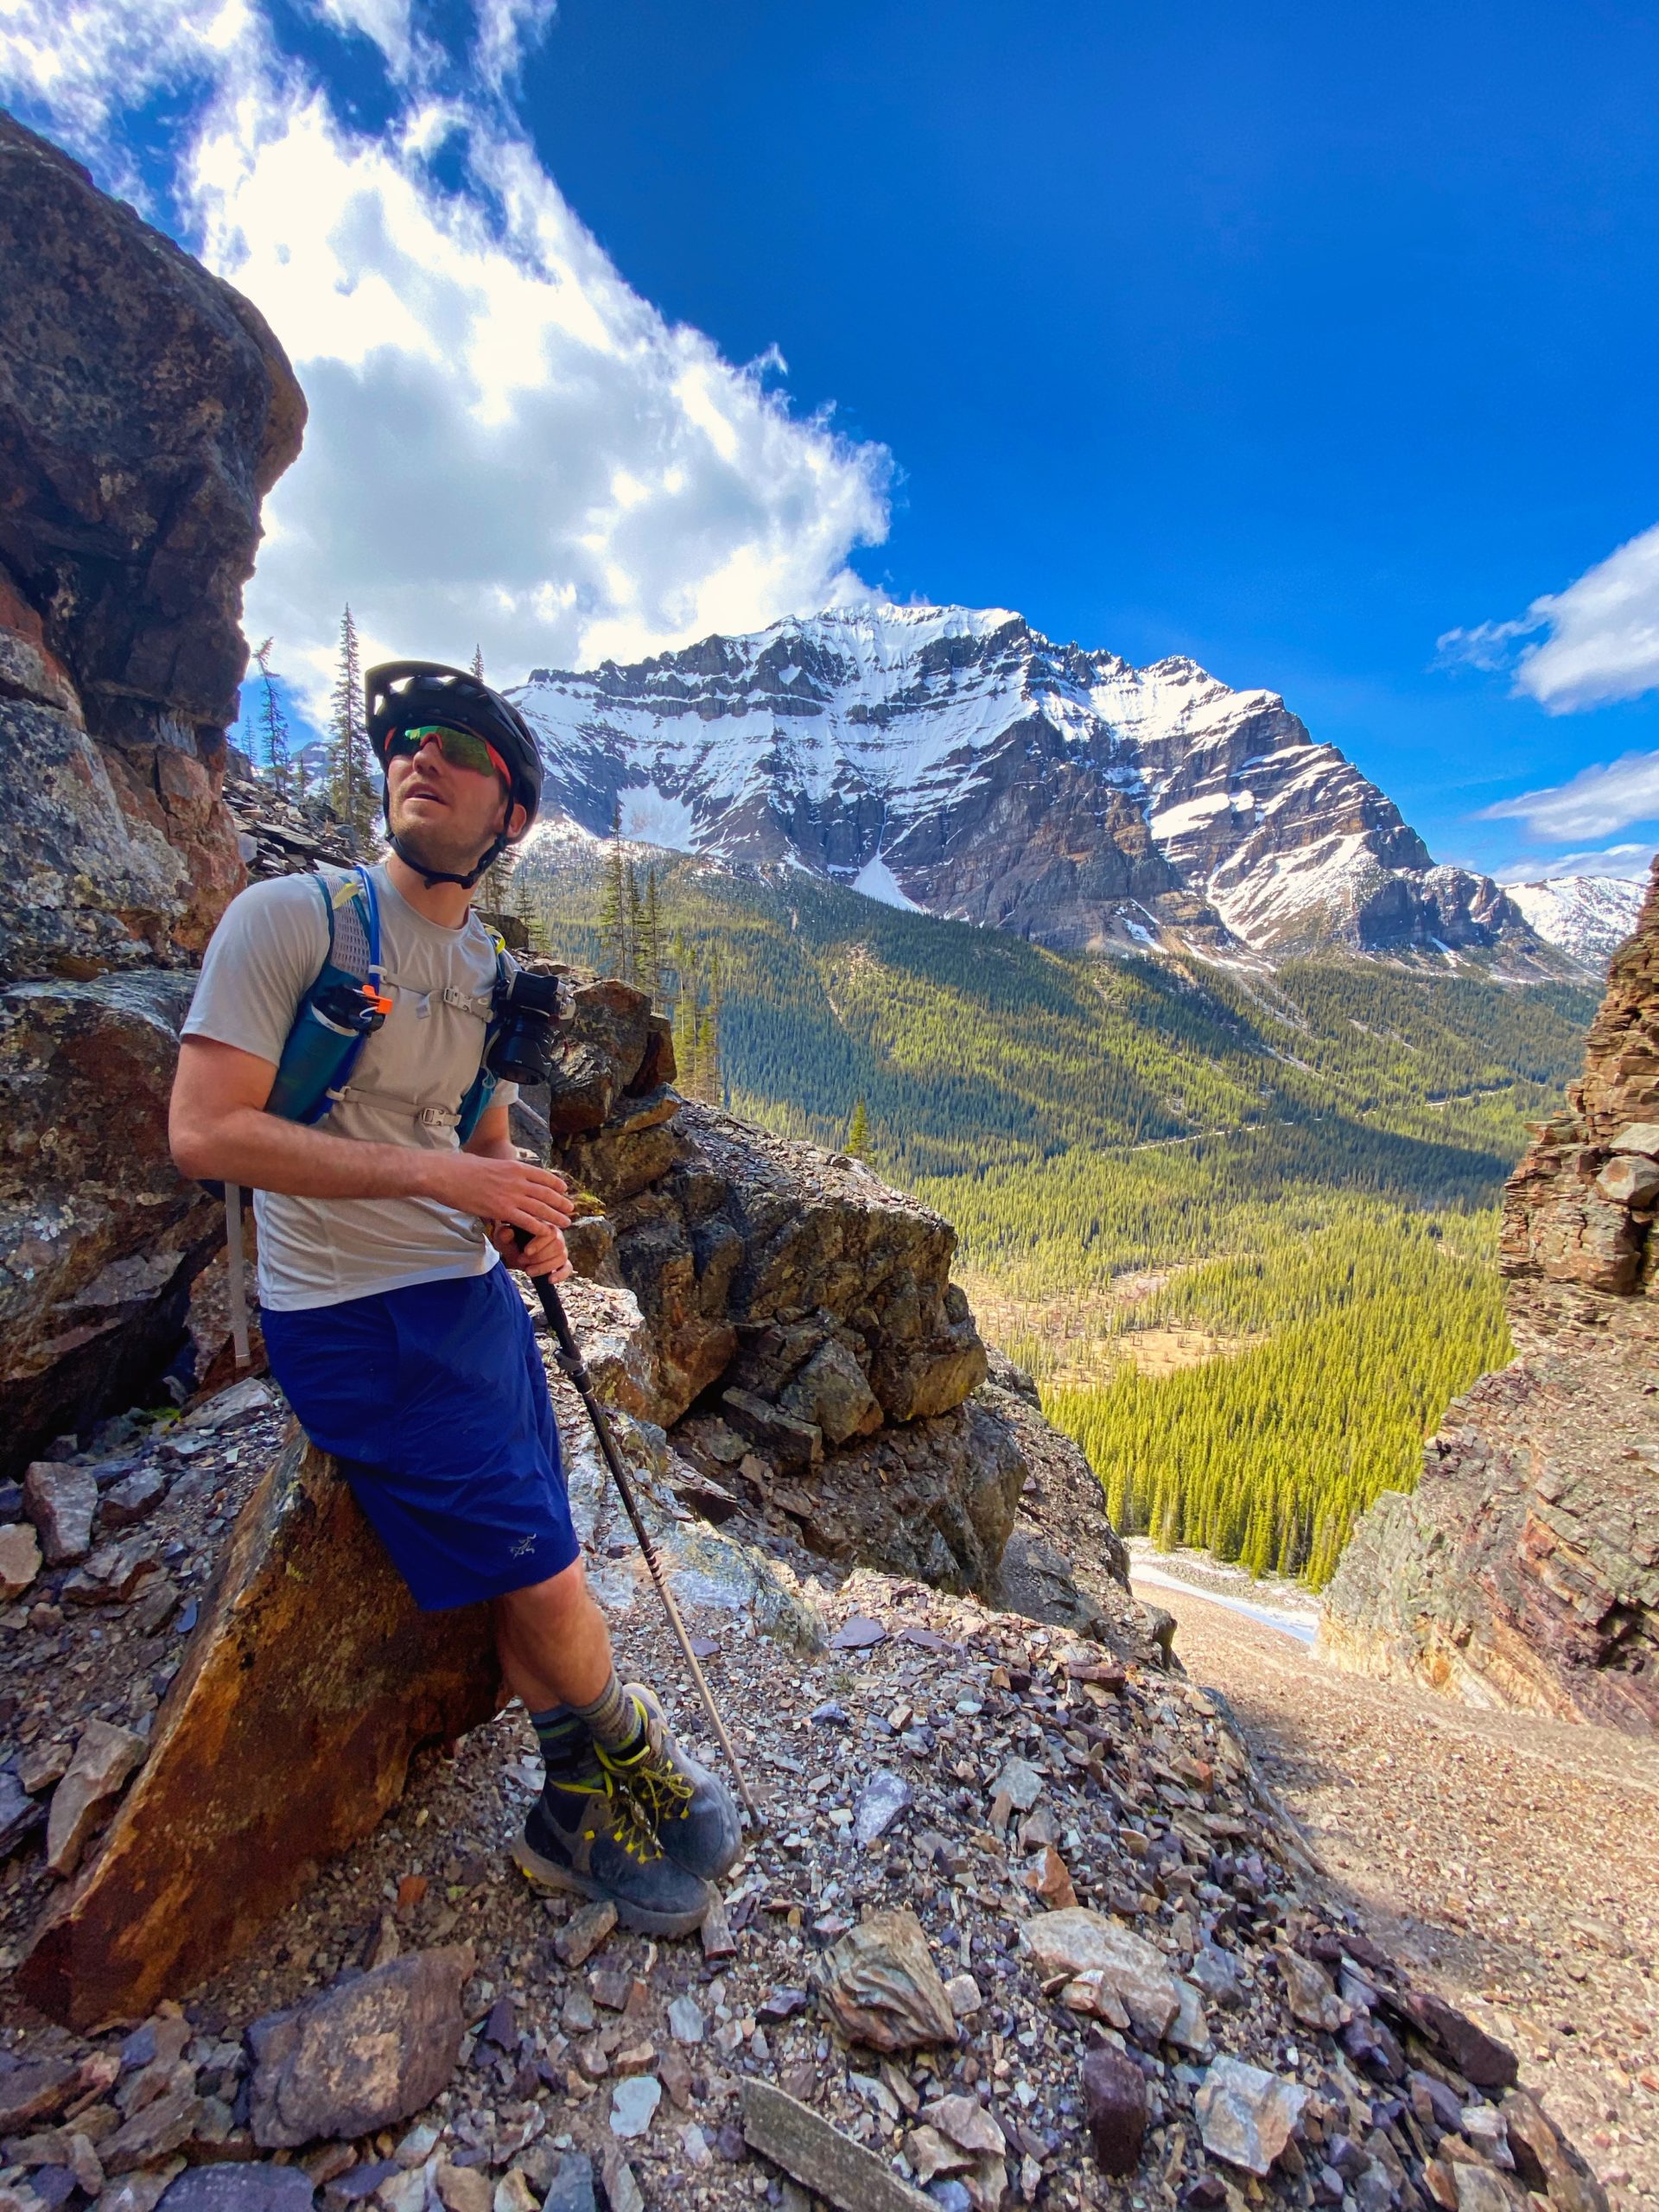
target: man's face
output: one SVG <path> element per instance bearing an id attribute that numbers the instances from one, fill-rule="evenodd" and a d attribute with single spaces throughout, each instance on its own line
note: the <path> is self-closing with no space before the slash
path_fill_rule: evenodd
<path id="1" fill-rule="evenodd" d="M 412 858 L 439 873 L 467 874 L 505 827 L 516 830 L 523 825 L 524 809 L 512 805 L 509 822 L 509 793 L 498 774 L 457 767 L 445 758 L 435 739 L 428 739 L 415 755 L 394 754 L 388 767 L 389 817 L 391 830 Z"/>

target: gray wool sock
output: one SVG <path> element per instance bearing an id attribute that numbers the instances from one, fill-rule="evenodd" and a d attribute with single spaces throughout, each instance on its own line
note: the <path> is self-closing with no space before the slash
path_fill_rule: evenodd
<path id="1" fill-rule="evenodd" d="M 636 1748 L 645 1733 L 645 1724 L 638 1705 L 625 1694 L 613 1667 L 607 1683 L 598 1698 L 588 1704 L 572 1703 L 567 1709 L 586 1724 L 595 1741 L 612 1752 L 627 1753 Z"/>

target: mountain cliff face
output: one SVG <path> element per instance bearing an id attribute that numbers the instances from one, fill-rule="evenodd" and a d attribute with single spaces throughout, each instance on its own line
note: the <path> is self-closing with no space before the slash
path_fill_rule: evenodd
<path id="1" fill-rule="evenodd" d="M 1283 955 L 1333 944 L 1374 954 L 1491 951 L 1516 976 L 1560 966 L 1491 879 L 1433 862 L 1392 803 L 1333 747 L 1317 743 L 1275 694 L 1232 690 L 1185 658 L 1136 668 L 1111 654 L 1053 644 L 1008 611 L 883 606 L 782 622 L 751 638 L 714 637 L 678 652 L 580 675 L 538 670 L 516 696 L 543 740 L 551 798 L 590 832 L 607 832 L 618 809 L 626 834 L 723 860 L 798 865 L 887 900 L 1018 932 L 1060 949 L 1132 948 L 1174 931 L 1202 949 Z"/>
<path id="2" fill-rule="evenodd" d="M 1366 1673 L 1406 1675 L 1471 1698 L 1649 1733 L 1659 1731 L 1659 1242 L 1652 1230 L 1659 1208 L 1659 872 L 1655 874 L 1636 934 L 1612 959 L 1606 996 L 1590 1032 L 1584 1076 L 1568 1092 L 1567 1109 L 1541 1127 L 1508 1186 L 1500 1244 L 1516 1361 L 1475 1385 L 1427 1446 L 1421 1486 L 1411 1497 L 1386 1492 L 1357 1528 L 1325 1597 L 1322 1639 L 1339 1662 Z"/>

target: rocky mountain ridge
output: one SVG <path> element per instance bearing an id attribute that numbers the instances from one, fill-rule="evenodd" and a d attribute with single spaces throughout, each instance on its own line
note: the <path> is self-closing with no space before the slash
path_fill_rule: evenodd
<path id="1" fill-rule="evenodd" d="M 1422 1478 L 1413 1496 L 1386 1492 L 1360 1523 L 1325 1593 L 1321 1637 L 1338 1662 L 1368 1673 L 1402 1675 L 1465 1696 L 1648 1733 L 1659 1732 L 1659 1242 L 1652 1230 L 1659 1211 L 1659 869 L 1655 872 L 1634 937 L 1612 957 L 1606 994 L 1589 1034 L 1585 1070 L 1560 1113 L 1541 1125 L 1506 1188 L 1499 1251 L 1517 1358 L 1457 1401 L 1426 1451 Z"/>
<path id="2" fill-rule="evenodd" d="M 1434 862 L 1390 801 L 1332 746 L 1318 744 L 1275 694 L 1230 689 L 1185 658 L 1136 669 L 1113 654 L 1053 643 L 1008 611 L 879 606 L 783 621 L 753 637 L 713 637 L 679 652 L 581 674 L 537 670 L 515 696 L 543 742 L 551 798 L 589 834 L 605 835 L 617 814 L 626 835 L 723 860 L 806 868 L 886 899 L 1027 935 L 1058 949 L 1144 949 L 1169 933 L 1202 950 L 1280 957 L 1332 944 L 1382 957 L 1483 955 L 1516 977 L 1564 969 L 1492 879 Z"/>
<path id="3" fill-rule="evenodd" d="M 1643 885 L 1623 878 L 1587 874 L 1571 874 L 1505 885 L 1506 896 L 1519 908 L 1537 934 L 1588 966 L 1601 969 L 1635 930 L 1643 902 Z"/>

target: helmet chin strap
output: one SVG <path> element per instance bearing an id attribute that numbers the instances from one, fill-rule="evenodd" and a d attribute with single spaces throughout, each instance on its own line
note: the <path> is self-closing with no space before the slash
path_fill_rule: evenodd
<path id="1" fill-rule="evenodd" d="M 474 868 L 465 874 L 433 869 L 406 849 L 398 836 L 393 834 L 390 840 L 392 851 L 431 888 L 443 883 L 472 889 L 498 858 L 508 842 L 505 835 L 497 838 Z"/>

